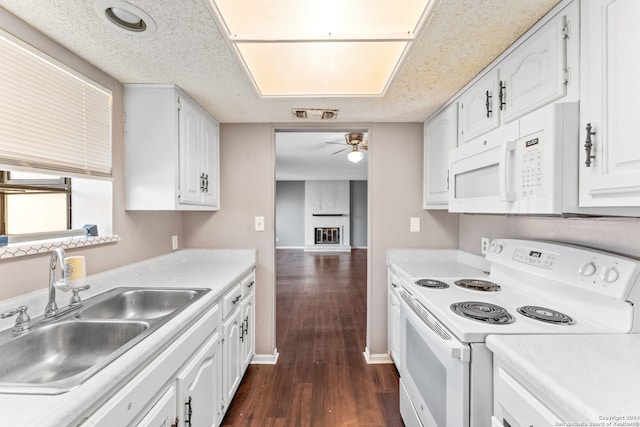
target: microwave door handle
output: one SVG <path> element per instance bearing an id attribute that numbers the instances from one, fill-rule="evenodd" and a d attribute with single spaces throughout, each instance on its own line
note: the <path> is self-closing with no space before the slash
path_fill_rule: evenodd
<path id="1" fill-rule="evenodd" d="M 516 149 L 516 141 L 514 140 L 504 142 L 501 146 L 503 151 L 501 158 L 502 162 L 500 166 L 502 169 L 502 174 L 500 182 L 500 195 L 502 201 L 512 202 L 516 200 L 516 195 L 514 191 L 508 191 L 514 188 L 508 188 L 511 183 L 510 180 L 509 171 L 511 166 L 510 157 L 510 153 Z"/>

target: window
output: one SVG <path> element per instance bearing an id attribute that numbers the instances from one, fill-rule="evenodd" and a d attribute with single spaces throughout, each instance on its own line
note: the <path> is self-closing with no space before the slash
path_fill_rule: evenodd
<path id="1" fill-rule="evenodd" d="M 112 186 L 111 182 L 112 164 L 112 109 L 113 97 L 111 91 L 28 44 L 0 30 L 0 139 L 0 234 L 15 235 L 48 233 L 80 228 L 87 224 L 97 224 L 100 234 L 111 234 Z"/>
<path id="2" fill-rule="evenodd" d="M 0 230 L 0 234 L 20 234 L 71 229 L 71 178 L 24 172 L 0 171 Z M 46 211 L 46 215 L 41 214 Z"/>

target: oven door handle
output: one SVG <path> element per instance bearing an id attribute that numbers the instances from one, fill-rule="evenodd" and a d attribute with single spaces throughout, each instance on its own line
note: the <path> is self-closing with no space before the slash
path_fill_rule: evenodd
<path id="1" fill-rule="evenodd" d="M 415 304 L 419 305 L 421 310 L 424 310 L 426 319 L 420 316 L 409 304 L 405 298 L 400 298 L 401 304 L 401 309 L 405 314 L 406 320 L 423 326 L 420 330 L 423 335 L 423 339 L 427 339 L 431 343 L 435 344 L 447 357 L 459 360 L 466 363 L 470 362 L 470 347 L 466 344 L 460 341 L 442 326 L 428 310 L 419 302 L 410 297 Z"/>

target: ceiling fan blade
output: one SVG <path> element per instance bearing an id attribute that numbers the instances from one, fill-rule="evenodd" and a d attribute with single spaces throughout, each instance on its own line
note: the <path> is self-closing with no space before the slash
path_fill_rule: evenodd
<path id="1" fill-rule="evenodd" d="M 359 149 L 365 150 L 368 150 L 368 146 L 366 145 L 361 145 L 360 144 Z"/>
<path id="2" fill-rule="evenodd" d="M 330 144 L 345 145 L 349 145 L 343 142 L 326 141 L 325 143 Z"/>
<path id="3" fill-rule="evenodd" d="M 334 155 L 339 153 L 350 149 L 350 147 L 345 147 L 347 148 L 344 148 L 333 153 L 330 154 L 333 155 Z"/>

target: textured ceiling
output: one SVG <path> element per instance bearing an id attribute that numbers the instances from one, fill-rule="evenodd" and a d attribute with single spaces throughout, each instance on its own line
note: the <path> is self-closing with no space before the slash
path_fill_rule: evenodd
<path id="1" fill-rule="evenodd" d="M 157 25 L 157 32 L 146 36 L 130 35 L 113 27 L 97 16 L 93 9 L 93 0 L 0 0 L 0 5 L 88 61 L 124 83 L 177 83 L 222 123 L 274 122 L 291 122 L 291 108 L 339 108 L 338 122 L 422 122 L 549 10 L 559 0 L 440 0 L 427 27 L 415 43 L 385 96 L 374 98 L 324 98 L 260 99 L 244 71 L 219 30 L 204 0 L 133 0 L 127 1 L 148 13 Z"/>

